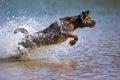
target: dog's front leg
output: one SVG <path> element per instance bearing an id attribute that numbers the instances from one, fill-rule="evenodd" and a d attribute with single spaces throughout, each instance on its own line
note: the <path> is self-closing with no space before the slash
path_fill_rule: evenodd
<path id="1" fill-rule="evenodd" d="M 75 34 L 71 32 L 66 32 L 64 31 L 61 33 L 69 37 L 74 38 L 72 41 L 71 39 L 69 43 L 72 47 L 78 40 L 78 36 Z"/>

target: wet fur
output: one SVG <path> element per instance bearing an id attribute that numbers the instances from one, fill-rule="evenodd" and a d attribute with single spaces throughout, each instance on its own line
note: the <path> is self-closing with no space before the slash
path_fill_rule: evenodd
<path id="1" fill-rule="evenodd" d="M 78 36 L 72 32 L 74 31 L 74 30 L 78 28 L 90 27 L 91 28 L 95 26 L 96 22 L 89 17 L 88 14 L 89 16 L 89 11 L 85 11 L 78 15 L 65 17 L 63 18 L 61 18 L 52 23 L 50 26 L 45 29 L 41 31 L 39 31 L 33 34 L 29 34 L 27 30 L 23 28 L 17 28 L 14 32 L 14 33 L 21 32 L 25 34 L 25 38 L 22 41 L 17 44 L 21 46 L 22 46 L 29 51 L 30 50 L 37 47 L 50 45 L 54 44 L 58 44 L 63 42 L 67 40 L 69 38 L 73 38 L 73 40 L 70 40 L 69 44 L 72 46 L 73 45 L 78 41 Z M 19 50 L 20 54 L 24 54 L 25 52 L 21 50 L 19 46 L 18 48 L 18 52 Z"/>

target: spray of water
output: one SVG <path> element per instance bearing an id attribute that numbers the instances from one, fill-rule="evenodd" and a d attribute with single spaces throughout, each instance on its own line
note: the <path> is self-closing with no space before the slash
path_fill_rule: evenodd
<path id="1" fill-rule="evenodd" d="M 18 55 L 18 53 L 16 51 L 19 45 L 17 44 L 25 37 L 24 34 L 20 33 L 15 34 L 13 33 L 16 28 L 21 27 L 22 27 L 28 30 L 29 33 L 31 34 L 37 31 L 44 29 L 46 26 L 46 24 L 43 24 L 43 21 L 45 21 L 49 19 L 42 20 L 44 19 L 40 19 L 41 21 L 39 22 L 32 18 L 24 17 L 23 17 L 19 19 L 8 19 L 8 21 L 5 21 L 7 22 L 3 24 L 0 28 L 0 58 L 6 58 L 11 56 Z M 65 43 L 61 44 L 63 45 L 56 45 L 44 47 L 42 48 L 41 46 L 40 48 L 30 52 L 33 54 L 39 54 L 44 53 L 44 56 L 43 54 L 42 57 L 51 57 L 55 59 L 56 58 L 59 56 L 61 55 L 59 54 L 64 54 L 64 55 L 68 54 L 68 49 L 67 49 L 69 45 L 68 45 Z M 40 54 L 39 56 L 36 57 L 41 57 L 42 56 Z M 50 55 L 52 56 L 47 56 Z"/>
<path id="2" fill-rule="evenodd" d="M 17 50 L 18 42 L 20 42 L 23 37 L 24 39 L 24 35 L 22 33 L 14 34 L 13 35 L 14 30 L 18 27 L 23 26 L 29 30 L 33 31 L 32 27 L 31 26 L 27 27 L 26 23 L 25 25 L 21 24 L 20 26 L 20 23 L 19 23 L 14 20 L 9 20 L 5 22 L 0 28 L 0 57 L 4 58 L 10 56 L 11 55 L 15 55 L 16 53 L 15 52 L 16 48 Z M 29 24 L 29 21 L 28 22 Z"/>

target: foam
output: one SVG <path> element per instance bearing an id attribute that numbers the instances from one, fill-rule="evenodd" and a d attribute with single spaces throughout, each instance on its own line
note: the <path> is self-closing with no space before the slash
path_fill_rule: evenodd
<path id="1" fill-rule="evenodd" d="M 28 30 L 29 33 L 31 34 L 35 32 L 39 31 L 45 28 L 44 26 L 46 26 L 46 24 L 42 24 L 44 23 L 42 22 L 50 19 L 38 19 L 41 21 L 36 21 L 34 18 L 22 17 L 20 19 L 16 18 L 18 19 L 13 18 L 15 19 L 10 19 L 7 21 L 2 25 L 1 26 L 3 27 L 0 27 L 0 58 L 6 58 L 11 56 L 18 55 L 17 51 L 18 45 L 19 47 L 18 43 L 26 36 L 24 34 L 20 33 L 14 34 L 14 30 L 19 27 L 22 27 Z M 64 55 L 68 54 L 68 49 L 67 49 L 69 45 L 64 45 L 67 43 L 62 43 L 64 44 L 56 45 L 52 45 L 51 47 L 51 45 L 44 48 L 44 53 L 46 55 L 41 56 L 43 57 L 52 57 L 50 58 L 54 57 L 53 58 L 57 57 L 61 54 L 65 54 Z M 39 54 L 43 53 L 40 49 L 35 49 L 37 50 L 33 52 L 35 53 L 31 52 L 30 54 L 37 54 L 37 53 Z M 40 56 L 36 56 L 39 57 L 40 59 L 41 55 L 38 55 Z M 20 47 L 23 49 L 25 48 Z"/>
<path id="2" fill-rule="evenodd" d="M 16 51 L 18 44 L 21 40 L 25 37 L 24 34 L 20 33 L 15 34 L 13 33 L 15 29 L 19 27 L 23 27 L 27 29 L 30 33 L 33 33 L 35 31 L 33 27 L 36 27 L 34 26 L 39 25 L 35 22 L 36 21 L 32 19 L 28 19 L 28 22 L 25 17 L 22 17 L 21 20 L 17 21 L 16 20 L 16 19 L 11 20 L 7 21 L 2 25 L 1 26 L 3 27 L 0 27 L 0 57 L 5 58 L 3 57 L 7 57 L 11 55 L 15 55 L 16 54 L 15 50 Z M 31 26 L 29 25 L 34 24 L 36 25 Z M 26 21 L 24 21 L 25 18 Z"/>

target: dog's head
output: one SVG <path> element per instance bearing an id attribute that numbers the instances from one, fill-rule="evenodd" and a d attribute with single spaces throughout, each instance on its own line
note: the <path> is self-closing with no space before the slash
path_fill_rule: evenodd
<path id="1" fill-rule="evenodd" d="M 84 12 L 83 12 L 79 15 L 78 16 L 78 20 L 80 24 L 79 28 L 80 27 L 90 27 L 90 28 L 94 27 L 96 23 L 94 19 L 93 21 L 88 15 L 89 15 L 89 10 L 88 10 Z"/>

